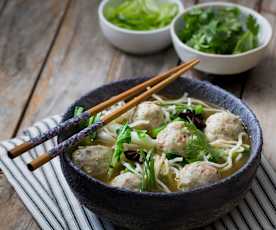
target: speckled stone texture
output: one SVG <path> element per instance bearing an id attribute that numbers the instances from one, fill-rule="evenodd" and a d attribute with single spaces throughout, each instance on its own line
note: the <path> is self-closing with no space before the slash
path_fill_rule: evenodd
<path id="1" fill-rule="evenodd" d="M 231 94 L 221 89 L 206 82 L 182 78 L 179 79 L 162 91 L 163 95 L 171 97 L 180 97 L 184 92 L 188 92 L 190 96 L 204 100 L 229 110 L 235 114 L 239 115 L 246 126 L 251 139 L 252 148 L 250 157 L 248 161 L 240 170 L 230 177 L 224 179 L 214 184 L 186 192 L 180 192 L 167 194 L 163 193 L 145 193 L 131 192 L 123 189 L 113 188 L 87 175 L 74 165 L 70 159 L 72 150 L 61 156 L 61 163 L 63 172 L 72 190 L 80 202 L 96 214 L 104 217 L 116 224 L 127 228 L 140 230 L 147 229 L 153 230 L 154 229 L 189 229 L 205 225 L 231 210 L 244 196 L 250 187 L 260 161 L 262 144 L 262 134 L 260 126 L 254 114 L 246 104 Z M 71 106 L 63 117 L 63 120 L 69 119 L 73 114 L 74 106 L 79 105 L 88 108 L 121 92 L 147 79 L 148 78 L 139 78 L 115 82 L 104 86 L 94 90 L 80 99 Z M 76 132 L 76 128 L 73 128 L 57 138 L 59 142 Z"/>

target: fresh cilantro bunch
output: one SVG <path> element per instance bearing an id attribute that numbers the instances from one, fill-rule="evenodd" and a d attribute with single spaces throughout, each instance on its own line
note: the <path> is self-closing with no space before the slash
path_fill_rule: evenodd
<path id="1" fill-rule="evenodd" d="M 221 54 L 232 54 L 241 53 L 257 47 L 258 45 L 258 40 L 259 26 L 257 23 L 255 18 L 251 15 L 247 16 L 246 23 L 243 23 L 239 9 L 235 7 L 230 7 L 222 9 L 215 9 L 210 7 L 206 9 L 201 9 L 197 8 L 186 14 L 183 17 L 185 24 L 184 28 L 180 31 L 179 36 L 181 40 L 189 46 L 197 50 L 208 53 Z"/>

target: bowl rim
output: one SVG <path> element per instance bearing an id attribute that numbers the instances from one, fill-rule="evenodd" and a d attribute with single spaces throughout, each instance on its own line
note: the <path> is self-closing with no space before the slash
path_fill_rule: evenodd
<path id="1" fill-rule="evenodd" d="M 195 54 L 208 57 L 225 58 L 225 59 L 230 58 L 241 57 L 254 53 L 263 49 L 267 47 L 271 41 L 272 37 L 272 27 L 269 21 L 263 16 L 254 10 L 252 9 L 239 4 L 219 1 L 220 2 L 214 2 L 198 4 L 185 9 L 182 13 L 178 14 L 173 20 L 171 24 L 170 32 L 172 37 L 173 42 L 175 41 L 183 48 Z M 199 51 L 187 45 L 183 42 L 180 39 L 177 34 L 175 30 L 175 25 L 183 16 L 183 15 L 192 10 L 198 8 L 206 8 L 211 6 L 233 7 L 236 7 L 240 9 L 241 13 L 246 12 L 253 15 L 256 18 L 258 18 L 264 22 L 265 26 L 269 31 L 268 35 L 264 43 L 261 45 L 253 49 L 237 54 L 215 54 Z"/>
<path id="2" fill-rule="evenodd" d="M 256 123 L 256 135 L 260 138 L 256 140 L 257 144 L 256 148 L 252 149 L 251 148 L 250 157 L 243 166 L 233 174 L 220 180 L 216 182 L 212 183 L 196 188 L 186 191 L 180 191 L 168 193 L 160 192 L 141 192 L 133 191 L 123 188 L 114 187 L 91 176 L 87 174 L 76 165 L 66 153 L 61 155 L 61 161 L 64 161 L 78 173 L 96 186 L 100 186 L 103 190 L 120 194 L 137 196 L 143 198 L 151 197 L 156 198 L 167 198 L 178 197 L 187 195 L 195 194 L 203 192 L 216 190 L 218 187 L 238 179 L 246 169 L 250 168 L 255 161 L 261 156 L 261 152 L 263 143 L 263 139 L 262 132 L 259 121 L 254 113 L 245 102 L 244 102 L 231 93 L 221 88 L 206 81 L 200 81 L 200 80 L 184 78 L 183 80 L 189 81 L 198 84 L 204 85 L 213 91 L 226 95 L 235 100 L 243 106 L 251 115 Z M 89 94 L 96 90 L 100 90 L 106 87 L 111 87 L 115 85 L 122 84 L 130 81 L 141 80 L 141 82 L 149 79 L 149 77 L 130 78 L 122 80 L 112 82 L 96 88 L 90 91 L 77 100 L 69 106 L 67 110 L 62 117 L 63 122 L 66 114 L 80 101 L 84 99 L 89 96 Z M 58 144 L 60 141 L 60 136 L 58 136 Z"/>
<path id="3" fill-rule="evenodd" d="M 98 8 L 98 14 L 100 21 L 101 21 L 107 25 L 110 28 L 116 31 L 128 34 L 137 35 L 148 35 L 162 32 L 167 31 L 169 31 L 173 20 L 184 11 L 184 7 L 181 1 L 179 0 L 174 0 L 176 4 L 177 4 L 179 8 L 179 12 L 177 14 L 170 23 L 166 26 L 161 28 L 150 30 L 132 30 L 124 28 L 122 28 L 108 21 L 104 15 L 104 13 L 103 12 L 106 5 L 110 0 L 102 0 Z"/>

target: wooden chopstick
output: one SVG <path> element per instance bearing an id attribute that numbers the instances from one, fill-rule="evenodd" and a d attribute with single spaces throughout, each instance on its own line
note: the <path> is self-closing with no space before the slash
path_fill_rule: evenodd
<path id="1" fill-rule="evenodd" d="M 180 70 L 189 64 L 187 62 L 173 68 L 166 72 L 158 75 L 157 76 L 146 81 L 124 92 L 105 101 L 91 108 L 78 116 L 61 123 L 56 127 L 47 131 L 44 133 L 24 143 L 23 143 L 8 151 L 8 156 L 12 159 L 18 156 L 40 144 L 54 137 L 62 132 L 67 130 L 74 125 L 84 121 L 88 120 L 90 116 L 92 116 L 105 109 L 122 100 L 125 100 L 141 92 L 150 86 L 154 85 L 159 82 L 165 79 L 172 74 Z"/>
<path id="2" fill-rule="evenodd" d="M 116 109 L 112 112 L 108 114 L 101 118 L 101 120 L 97 122 L 93 125 L 82 130 L 78 133 L 75 134 L 69 138 L 52 149 L 47 153 L 42 154 L 37 158 L 27 164 L 28 169 L 32 171 L 38 168 L 52 159 L 58 155 L 63 153 L 70 147 L 76 144 L 81 140 L 91 133 L 95 132 L 98 128 L 103 126 L 115 119 L 143 101 L 149 98 L 153 94 L 161 90 L 169 84 L 181 76 L 185 72 L 191 68 L 199 62 L 198 58 L 191 61 L 183 68 L 174 73 L 169 77 L 160 82 L 140 95 L 131 100 L 121 107 Z"/>

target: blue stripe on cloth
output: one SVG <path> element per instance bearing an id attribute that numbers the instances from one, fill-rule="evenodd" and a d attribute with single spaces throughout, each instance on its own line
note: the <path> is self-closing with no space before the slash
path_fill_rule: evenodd
<path id="1" fill-rule="evenodd" d="M 64 229 L 73 230 L 77 229 L 84 230 L 115 230 L 116 228 L 108 221 L 101 219 L 85 208 L 81 206 L 71 191 L 62 173 L 58 156 L 48 164 L 32 173 L 27 170 L 26 163 L 38 155 L 52 148 L 55 144 L 55 139 L 48 141 L 32 150 L 20 157 L 14 160 L 10 160 L 7 156 L 7 149 L 11 149 L 15 144 L 19 144 L 57 125 L 61 118 L 60 116 L 55 116 L 36 123 L 25 131 L 23 137 L 7 141 L 2 142 L 0 146 L 0 166 L 9 181 L 15 189 L 21 199 L 42 229 Z M 257 175 L 253 182 L 252 187 L 245 197 L 236 208 L 226 215 L 208 226 L 201 228 L 207 230 L 235 230 L 264 229 L 268 230 L 272 229 L 276 229 L 276 174 L 266 159 L 262 157 L 261 167 L 257 170 Z"/>

